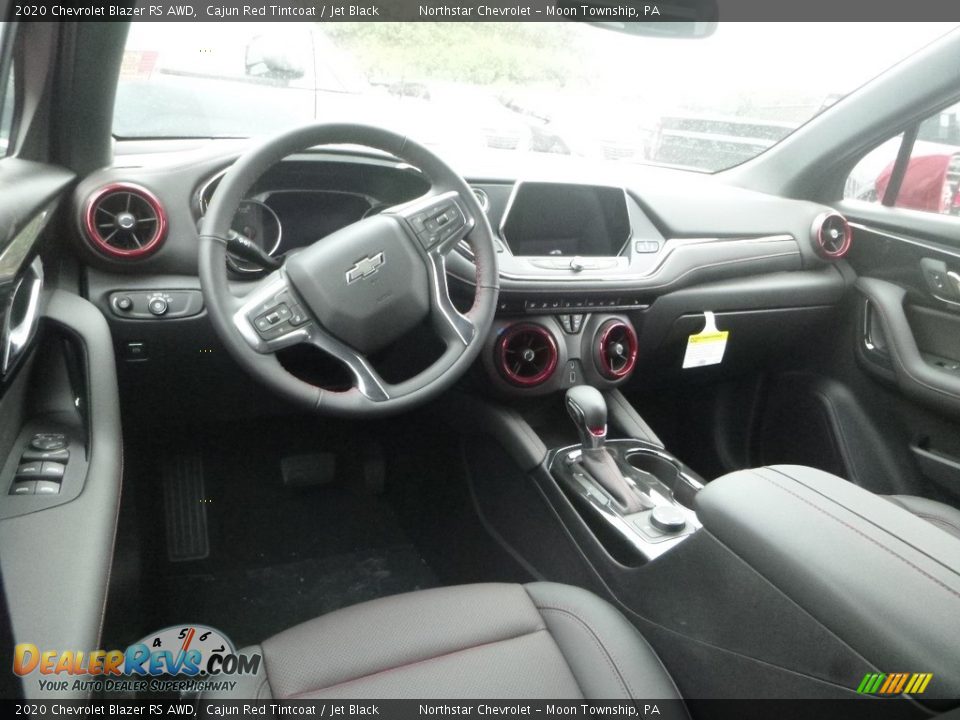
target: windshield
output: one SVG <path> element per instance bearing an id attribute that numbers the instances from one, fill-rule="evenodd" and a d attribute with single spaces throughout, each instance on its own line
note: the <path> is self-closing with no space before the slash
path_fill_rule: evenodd
<path id="1" fill-rule="evenodd" d="M 244 137 L 267 134 L 314 120 L 352 121 L 383 125 L 437 148 L 480 153 L 547 153 L 605 161 L 671 165 L 706 171 L 726 169 L 761 153 L 852 90 L 950 29 L 945 24 L 721 23 L 711 38 L 690 40 L 636 37 L 578 23 L 200 23 L 132 23 L 120 73 L 113 129 L 117 138 Z"/>

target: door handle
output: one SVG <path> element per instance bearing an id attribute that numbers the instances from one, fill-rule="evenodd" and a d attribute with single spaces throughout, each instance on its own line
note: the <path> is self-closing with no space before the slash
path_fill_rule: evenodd
<path id="1" fill-rule="evenodd" d="M 18 283 L 10 298 L 5 316 L 4 324 L 0 346 L 0 376 L 5 376 L 15 365 L 26 349 L 36 333 L 40 316 L 40 299 L 43 286 L 43 268 L 39 257 L 34 260 Z"/>
<path id="2" fill-rule="evenodd" d="M 904 308 L 904 303 L 907 291 L 898 285 L 874 278 L 859 277 L 854 285 L 865 297 L 885 338 L 889 359 L 895 381 L 902 392 L 912 398 L 938 410 L 960 416 L 960 376 L 944 371 L 927 362 L 918 347 Z"/>

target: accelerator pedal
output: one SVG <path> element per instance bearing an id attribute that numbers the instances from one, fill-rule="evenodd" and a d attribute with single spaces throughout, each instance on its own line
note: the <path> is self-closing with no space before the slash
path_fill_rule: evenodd
<path id="1" fill-rule="evenodd" d="M 209 543 L 206 504 L 208 500 L 205 493 L 202 459 L 199 454 L 169 456 L 163 464 L 162 473 L 168 559 L 172 562 L 199 560 L 209 557 Z"/>

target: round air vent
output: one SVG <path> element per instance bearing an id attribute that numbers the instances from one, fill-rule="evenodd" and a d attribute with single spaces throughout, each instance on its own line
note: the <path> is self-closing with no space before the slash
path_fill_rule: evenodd
<path id="1" fill-rule="evenodd" d="M 852 240 L 852 231 L 850 225 L 844 217 L 836 213 L 824 213 L 815 220 L 812 229 L 812 239 L 817 253 L 822 257 L 833 260 L 843 258 L 850 248 Z"/>
<path id="2" fill-rule="evenodd" d="M 597 366 L 602 376 L 610 380 L 619 380 L 630 374 L 636 365 L 638 350 L 638 339 L 634 329 L 630 324 L 613 318 L 602 325 L 597 332 L 596 357 Z"/>
<path id="3" fill-rule="evenodd" d="M 552 376 L 558 364 L 558 350 L 556 341 L 551 333 L 543 326 L 532 324 L 517 324 L 504 330 L 498 340 L 496 346 L 496 357 L 497 365 L 504 379 L 514 385 L 521 387 L 531 387 L 542 384 Z"/>
<path id="4" fill-rule="evenodd" d="M 143 187 L 126 183 L 116 183 L 105 186 L 93 193 L 86 201 L 83 218 L 84 228 L 88 239 L 97 251 L 114 258 L 131 259 L 143 257 L 157 250 L 165 238 L 167 226 L 166 216 L 162 206 L 154 195 Z"/>
<path id="5" fill-rule="evenodd" d="M 475 187 L 471 187 L 472 190 L 481 208 L 485 213 L 488 212 L 490 205 L 489 197 L 483 189 Z"/>

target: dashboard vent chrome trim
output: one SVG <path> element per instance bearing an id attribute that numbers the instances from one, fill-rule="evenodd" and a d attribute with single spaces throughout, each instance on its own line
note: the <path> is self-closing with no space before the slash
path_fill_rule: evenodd
<path id="1" fill-rule="evenodd" d="M 557 343 L 552 333 L 543 326 L 532 323 L 518 323 L 503 330 L 495 345 L 495 359 L 496 365 L 503 378 L 514 386 L 528 388 L 540 385 L 548 380 L 554 373 L 558 364 L 559 355 Z"/>
<path id="2" fill-rule="evenodd" d="M 852 229 L 845 217 L 835 212 L 827 212 L 818 216 L 814 221 L 811 235 L 815 250 L 823 258 L 833 260 L 843 258 L 850 249 L 852 242 Z"/>
<path id="3" fill-rule="evenodd" d="M 598 330 L 596 337 L 595 358 L 598 370 L 607 380 L 621 380 L 631 373 L 636 365 L 638 354 L 638 339 L 635 329 L 629 324 L 619 319 L 612 319 L 603 324 Z"/>
<path id="4" fill-rule="evenodd" d="M 474 187 L 470 187 L 479 204 L 484 213 L 488 213 L 490 206 L 490 202 L 488 194 L 482 188 Z"/>
<path id="5" fill-rule="evenodd" d="M 83 214 L 83 227 L 87 238 L 95 250 L 109 257 L 117 259 L 139 259 L 156 251 L 165 239 L 167 231 L 167 218 L 165 210 L 155 195 L 144 187 L 130 183 L 112 183 L 101 188 L 91 194 L 85 202 Z"/>

